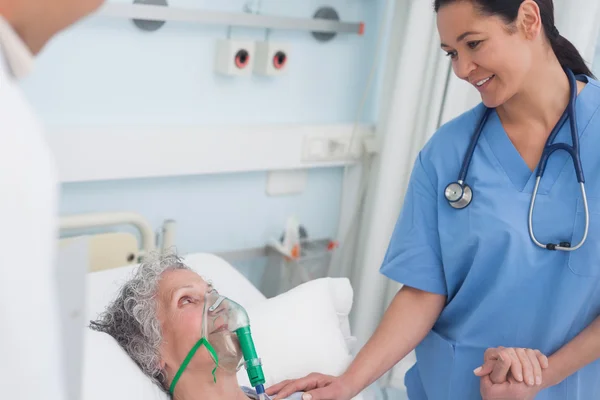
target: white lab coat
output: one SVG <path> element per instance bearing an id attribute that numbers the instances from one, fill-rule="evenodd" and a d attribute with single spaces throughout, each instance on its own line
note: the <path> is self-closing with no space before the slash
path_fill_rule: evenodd
<path id="1" fill-rule="evenodd" d="M 4 19 L 0 15 L 0 398 L 9 400 L 65 400 L 61 353 L 59 312 L 56 286 L 55 255 L 57 233 L 57 206 L 58 188 L 55 168 L 40 125 L 18 86 L 17 79 L 27 74 L 33 63 L 33 58 L 27 48 Z"/>

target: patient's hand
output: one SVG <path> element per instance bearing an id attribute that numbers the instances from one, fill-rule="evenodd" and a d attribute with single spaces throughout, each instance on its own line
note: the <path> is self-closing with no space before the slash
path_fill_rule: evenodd
<path id="1" fill-rule="evenodd" d="M 518 382 L 511 376 L 506 382 L 499 384 L 492 383 L 489 375 L 481 377 L 480 388 L 480 393 L 483 400 L 534 400 L 538 393 L 542 390 L 542 386 L 529 386 L 522 382 Z"/>
<path id="2" fill-rule="evenodd" d="M 302 391 L 306 392 L 302 397 L 303 400 L 350 400 L 353 396 L 351 387 L 344 382 L 342 378 L 316 373 L 312 373 L 303 378 L 292 380 L 286 380 L 267 389 L 266 392 L 269 396 L 276 395 L 273 399 L 283 399 L 289 396 L 293 393 Z"/>
<path id="3" fill-rule="evenodd" d="M 475 375 L 482 377 L 489 375 L 490 383 L 499 384 L 507 382 L 512 377 L 516 382 L 523 383 L 529 386 L 542 386 L 542 373 L 544 369 L 548 368 L 548 358 L 538 350 L 518 348 L 510 348 L 498 347 L 488 349 L 484 355 L 484 364 L 474 371 Z"/>

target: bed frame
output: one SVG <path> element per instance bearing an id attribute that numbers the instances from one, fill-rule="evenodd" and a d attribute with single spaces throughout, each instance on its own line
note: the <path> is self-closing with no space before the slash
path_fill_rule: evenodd
<path id="1" fill-rule="evenodd" d="M 151 224 L 140 214 L 129 212 L 109 212 L 107 213 L 89 213 L 61 216 L 60 221 L 60 246 L 67 246 L 74 241 L 84 237 L 88 240 L 90 272 L 110 269 L 138 263 L 142 260 L 144 256 L 157 250 L 157 243 L 160 236 L 161 241 L 160 252 L 173 246 L 175 233 L 175 222 L 171 220 L 165 221 L 160 234 L 155 234 Z M 126 225 L 135 227 L 139 233 L 141 240 L 139 244 L 136 235 L 129 233 L 112 231 L 95 234 L 79 234 L 83 231 L 98 228 L 116 227 Z M 77 231 L 76 236 L 68 236 L 73 231 Z"/>

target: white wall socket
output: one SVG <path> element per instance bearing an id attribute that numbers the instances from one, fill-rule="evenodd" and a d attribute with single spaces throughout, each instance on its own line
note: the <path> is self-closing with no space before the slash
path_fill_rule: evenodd
<path id="1" fill-rule="evenodd" d="M 306 162 L 324 161 L 338 161 L 355 160 L 360 158 L 363 152 L 363 144 L 364 136 L 357 134 L 353 139 L 351 134 L 337 134 L 328 136 L 316 135 L 309 135 L 304 138 L 302 160 Z"/>
<path id="2" fill-rule="evenodd" d="M 217 73 L 229 76 L 247 76 L 252 74 L 255 55 L 255 42 L 251 41 L 221 39 L 217 41 L 216 50 L 215 69 Z"/>
<path id="3" fill-rule="evenodd" d="M 283 74 L 288 69 L 290 49 L 288 44 L 268 41 L 261 42 L 256 42 L 256 54 L 254 68 L 256 74 L 266 76 L 275 76 Z"/>

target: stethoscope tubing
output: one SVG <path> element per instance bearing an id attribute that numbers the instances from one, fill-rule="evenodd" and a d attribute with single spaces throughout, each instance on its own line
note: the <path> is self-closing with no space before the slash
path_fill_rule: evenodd
<path id="1" fill-rule="evenodd" d="M 570 69 L 565 69 L 570 85 L 569 103 L 563 114 L 547 139 L 537 170 L 535 187 L 531 198 L 528 216 L 528 226 L 531 239 L 539 247 L 550 250 L 574 251 L 580 248 L 586 241 L 589 230 L 589 211 L 583 169 L 580 156 L 579 137 L 576 116 L 577 82 L 576 77 Z M 573 246 L 567 242 L 542 244 L 535 236 L 533 228 L 533 213 L 540 182 L 545 170 L 550 156 L 557 150 L 564 150 L 570 155 L 573 162 L 576 175 L 580 187 L 585 213 L 585 225 L 583 237 L 577 245 Z M 449 184 L 445 191 L 445 196 L 451 206 L 456 209 L 466 208 L 472 201 L 472 190 L 466 183 L 466 178 L 473 155 L 481 134 L 493 109 L 487 108 L 478 126 L 471 139 L 463 160 L 457 182 Z M 558 133 L 562 128 L 567 119 L 569 119 L 572 145 L 564 143 L 553 143 Z M 457 190 L 448 190 L 458 185 L 461 189 L 459 199 L 450 199 L 449 193 L 456 195 Z M 468 189 L 469 197 L 464 199 L 466 189 Z"/>

